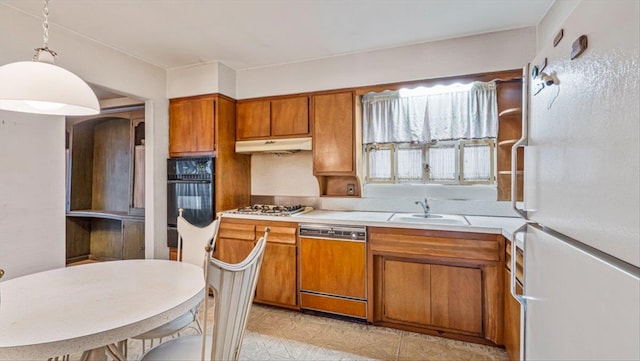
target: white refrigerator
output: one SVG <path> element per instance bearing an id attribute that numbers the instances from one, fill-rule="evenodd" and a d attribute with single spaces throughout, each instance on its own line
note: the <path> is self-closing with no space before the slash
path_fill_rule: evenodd
<path id="1" fill-rule="evenodd" d="M 640 360 L 640 354 L 640 110 L 640 63 L 639 59 L 640 29 L 640 0 L 582 0 L 556 30 L 563 30 L 563 37 L 557 45 L 541 44 L 538 54 L 526 71 L 529 82 L 525 94 L 523 137 L 513 148 L 524 146 L 524 203 L 513 205 L 529 223 L 517 237 L 523 239 L 524 263 L 523 294 L 516 297 L 521 303 L 521 358 L 528 360 Z M 587 36 L 586 50 L 572 60 L 573 42 L 583 35 Z M 542 68 L 546 59 L 546 66 L 537 78 L 532 77 L 533 66 Z"/>

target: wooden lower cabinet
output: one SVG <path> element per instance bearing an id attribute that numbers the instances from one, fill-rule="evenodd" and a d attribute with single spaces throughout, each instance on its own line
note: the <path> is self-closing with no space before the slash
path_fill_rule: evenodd
<path id="1" fill-rule="evenodd" d="M 369 294 L 373 295 L 369 303 L 369 321 L 374 324 L 492 345 L 502 345 L 503 309 L 503 238 L 498 235 L 369 227 L 369 264 L 372 268 L 368 280 Z"/>
<path id="2" fill-rule="evenodd" d="M 145 257 L 144 220 L 123 220 L 122 223 L 123 251 L 123 259 L 144 259 Z"/>
<path id="3" fill-rule="evenodd" d="M 504 295 L 504 345 L 511 360 L 520 360 L 521 322 L 520 321 L 521 313 L 521 307 L 517 300 L 512 297 L 510 288 L 511 276 L 511 242 L 507 239 L 505 250 Z M 516 291 L 519 295 L 523 293 L 522 284 L 523 253 L 518 248 L 516 262 Z"/>
<path id="4" fill-rule="evenodd" d="M 243 224 L 229 223 L 224 221 L 220 223 L 219 235 L 215 245 L 215 253 L 214 257 L 224 262 L 233 264 L 238 263 L 245 259 L 254 247 L 256 239 L 256 226 L 253 224 Z"/>
<path id="5" fill-rule="evenodd" d="M 463 267 L 440 265 L 431 265 L 431 289 L 432 301 L 431 324 L 444 328 L 457 330 L 482 335 L 483 330 L 482 309 L 482 272 L 480 268 Z"/>
<path id="6" fill-rule="evenodd" d="M 265 252 L 264 261 L 261 267 L 260 278 L 256 290 L 255 301 L 270 304 L 290 306 L 296 308 L 297 306 L 296 263 L 296 251 L 295 242 L 293 245 L 276 243 L 268 243 Z"/>
<path id="7" fill-rule="evenodd" d="M 256 302 L 294 309 L 299 309 L 298 302 L 297 261 L 297 223 L 281 222 L 272 222 L 223 218 L 220 225 L 219 236 L 216 243 L 214 257 L 228 263 L 237 263 L 241 261 L 250 253 L 258 239 L 264 235 L 265 226 L 271 229 L 262 263 L 254 300 Z"/>
<path id="8" fill-rule="evenodd" d="M 431 323 L 431 287 L 425 287 L 430 284 L 431 276 L 431 266 L 428 264 L 391 259 L 382 258 L 383 265 L 382 282 L 382 301 L 384 309 L 382 313 L 382 320 L 390 322 L 396 321 L 427 325 Z"/>
<path id="9" fill-rule="evenodd" d="M 509 270 L 505 270 L 505 279 L 504 320 L 504 345 L 511 360 L 520 360 L 520 304 L 511 296 L 509 283 L 510 281 L 511 273 Z M 521 294 L 523 290 L 521 286 L 517 283 L 516 288 L 518 293 Z"/>

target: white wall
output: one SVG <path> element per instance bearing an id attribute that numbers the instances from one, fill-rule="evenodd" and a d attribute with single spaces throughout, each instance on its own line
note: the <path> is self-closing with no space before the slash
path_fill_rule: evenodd
<path id="1" fill-rule="evenodd" d="M 444 77 L 522 68 L 536 55 L 536 28 L 526 28 L 434 42 L 271 67 L 243 70 L 237 71 L 238 87 L 238 99 L 285 94 Z M 434 212 L 449 213 L 502 215 L 514 215 L 508 203 L 495 201 L 497 195 L 495 187 L 461 187 L 422 185 L 385 187 L 365 186 L 362 198 L 321 198 L 318 203 L 320 207 L 334 209 L 362 209 L 411 211 L 414 200 L 428 196 L 433 199 Z M 252 195 L 293 196 L 318 196 L 318 182 L 312 175 L 312 161 L 310 151 L 283 157 L 264 155 L 252 155 Z"/>
<path id="2" fill-rule="evenodd" d="M 219 62 L 213 62 L 211 63 L 171 69 L 167 70 L 167 95 L 169 99 L 173 98 L 214 93 L 222 93 L 232 98 L 236 98 L 236 75 L 234 70 Z"/>
<path id="3" fill-rule="evenodd" d="M 252 155 L 251 164 L 251 188 L 252 194 L 261 195 L 277 195 L 307 197 L 319 197 L 319 189 L 317 181 L 312 172 L 312 154 L 309 150 L 301 152 L 285 155 L 259 154 Z"/>
<path id="4" fill-rule="evenodd" d="M 548 11 L 538 25 L 537 30 L 537 49 L 538 51 L 553 43 L 553 39 L 561 28 L 561 24 L 565 21 L 568 16 L 572 13 L 582 0 L 564 0 L 560 1 L 555 1 L 552 7 Z"/>
<path id="5" fill-rule="evenodd" d="M 168 154 L 168 112 L 166 71 L 88 40 L 77 34 L 68 32 L 52 24 L 50 28 L 50 38 L 49 47 L 59 53 L 56 64 L 74 72 L 85 80 L 124 95 L 144 100 L 146 105 L 146 166 L 145 185 L 146 189 L 145 222 L 146 254 L 148 258 L 169 258 L 166 243 L 166 161 Z M 34 48 L 42 45 L 42 28 L 41 19 L 31 17 L 0 3 L 0 64 L 31 59 Z M 24 228 L 33 226 L 33 222 L 11 213 L 11 217 L 6 220 Z M 25 164 L 34 160 L 33 153 L 18 153 L 14 155 Z M 48 179 L 38 179 L 42 188 L 48 187 Z M 31 242 L 45 242 L 40 239 L 30 239 Z M 4 189 L 4 183 L 0 181 L 0 187 Z M 62 132 L 59 140 L 64 141 Z M 64 208 L 64 198 L 60 204 Z M 64 218 L 60 226 L 64 228 Z"/>
<path id="6" fill-rule="evenodd" d="M 65 124 L 64 117 L 58 116 L 26 115 L 14 112 L 0 111 L 0 266 L 6 273 L 4 280 L 36 272 L 65 266 Z"/>
<path id="7" fill-rule="evenodd" d="M 535 56 L 536 36 L 535 27 L 520 29 L 401 47 L 276 66 L 243 70 L 237 71 L 237 93 L 238 99 L 312 91 L 426 79 L 521 68 Z"/>

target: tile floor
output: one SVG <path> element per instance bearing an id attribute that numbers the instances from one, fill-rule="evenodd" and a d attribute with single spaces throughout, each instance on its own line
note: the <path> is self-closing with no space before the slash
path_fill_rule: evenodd
<path id="1" fill-rule="evenodd" d="M 469 343 L 404 331 L 323 317 L 254 304 L 252 308 L 239 360 L 417 360 L 480 360 L 507 361 L 508 357 L 504 349 Z M 141 354 L 141 341 L 129 340 L 129 360 L 136 360 Z M 190 330 L 183 333 L 194 333 Z"/>

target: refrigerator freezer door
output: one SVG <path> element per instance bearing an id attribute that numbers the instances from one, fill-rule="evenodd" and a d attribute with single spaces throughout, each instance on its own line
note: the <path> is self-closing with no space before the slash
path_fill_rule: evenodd
<path id="1" fill-rule="evenodd" d="M 640 281 L 637 276 L 633 276 L 589 255 L 533 226 L 529 226 L 526 234 L 524 258 L 525 273 L 524 292 L 527 299 L 525 322 L 525 360 L 640 360 Z"/>
<path id="2" fill-rule="evenodd" d="M 540 65 L 545 57 L 549 60 L 544 72 L 557 78 L 557 83 L 543 88 L 537 95 L 533 95 L 539 82 L 533 79 L 529 99 L 529 136 L 525 154 L 525 207 L 531 220 L 581 241 L 636 266 L 640 266 L 640 155 L 640 110 L 640 70 L 638 66 L 640 50 L 640 1 L 581 1 L 564 23 L 557 27 L 564 29 L 564 38 L 556 48 L 550 44 L 539 51 L 538 57 L 531 65 Z M 584 34 L 588 34 L 588 48 L 580 57 L 570 60 L 571 43 Z"/>

